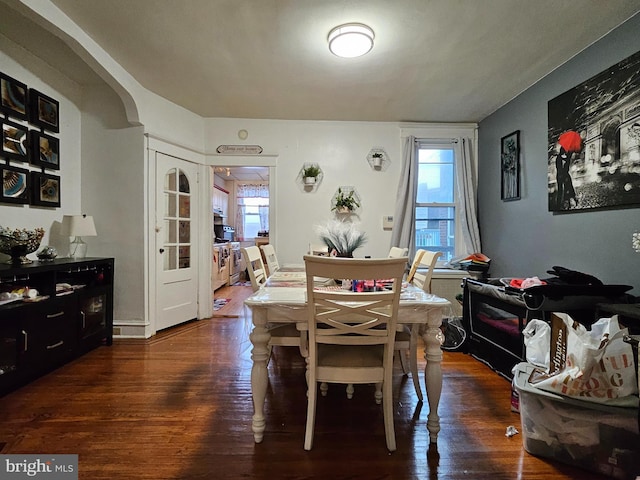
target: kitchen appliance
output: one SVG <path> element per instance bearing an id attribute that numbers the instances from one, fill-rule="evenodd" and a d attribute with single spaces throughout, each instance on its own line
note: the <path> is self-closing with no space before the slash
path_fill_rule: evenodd
<path id="1" fill-rule="evenodd" d="M 229 243 L 216 243 L 213 249 L 213 258 L 212 277 L 213 291 L 221 287 L 229 284 L 230 274 L 230 258 Z"/>
<path id="2" fill-rule="evenodd" d="M 241 255 L 240 244 L 239 242 L 230 242 L 230 285 L 234 285 L 236 283 L 240 281 L 240 277 L 242 257 Z"/>
<path id="3" fill-rule="evenodd" d="M 214 224 L 214 243 L 225 243 L 230 242 L 235 240 L 235 231 L 234 227 L 228 225 L 220 224 Z"/>
<path id="4" fill-rule="evenodd" d="M 230 242 L 234 242 L 235 238 L 235 229 L 231 226 L 227 225 L 223 225 L 223 239 L 228 241 Z"/>

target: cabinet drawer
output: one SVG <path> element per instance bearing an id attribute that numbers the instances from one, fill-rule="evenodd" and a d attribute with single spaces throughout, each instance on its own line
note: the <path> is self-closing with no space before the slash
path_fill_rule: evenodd
<path id="1" fill-rule="evenodd" d="M 45 369 L 69 358 L 72 354 L 77 345 L 77 323 L 76 302 L 72 295 L 65 298 L 56 298 L 49 302 L 33 306 L 24 322 L 24 341 L 23 360 L 33 366 L 38 365 Z"/>

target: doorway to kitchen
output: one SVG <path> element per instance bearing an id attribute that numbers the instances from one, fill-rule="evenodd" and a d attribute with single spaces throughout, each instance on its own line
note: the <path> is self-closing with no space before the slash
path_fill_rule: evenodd
<path id="1" fill-rule="evenodd" d="M 272 179 L 275 169 L 274 158 L 269 158 L 266 164 L 259 165 L 247 163 L 243 164 L 228 163 L 212 166 L 212 191 L 214 195 L 214 231 L 221 230 L 225 233 L 222 237 L 214 233 L 214 252 L 218 251 L 218 257 L 214 253 L 214 258 L 219 258 L 219 252 L 225 250 L 222 243 L 228 248 L 229 256 L 221 273 L 218 264 L 214 263 L 213 268 L 217 278 L 213 285 L 215 298 L 229 286 L 246 286 L 244 275 L 246 268 L 239 248 L 258 244 L 259 241 L 269 241 L 269 234 L 274 218 L 272 208 L 275 191 Z"/>

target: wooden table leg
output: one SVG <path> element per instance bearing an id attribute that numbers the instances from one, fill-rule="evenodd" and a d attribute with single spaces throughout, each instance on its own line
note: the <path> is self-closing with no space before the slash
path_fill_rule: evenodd
<path id="1" fill-rule="evenodd" d="M 270 338 L 270 334 L 266 327 L 266 310 L 259 308 L 254 308 L 252 314 L 252 319 L 254 327 L 249 337 L 253 345 L 251 356 L 253 363 L 251 373 L 251 385 L 254 408 L 254 414 L 252 418 L 252 430 L 254 433 L 254 439 L 257 444 L 262 441 L 265 428 L 264 406 L 268 381 L 268 376 L 267 365 L 269 357 L 268 343 Z"/>
<path id="2" fill-rule="evenodd" d="M 428 315 L 427 325 L 422 337 L 425 344 L 425 357 L 426 361 L 425 372 L 425 379 L 427 398 L 429 406 L 429 412 L 427 422 L 427 427 L 430 437 L 430 443 L 437 443 L 437 439 L 440 428 L 440 419 L 438 413 L 438 408 L 442 390 L 442 375 L 441 364 L 443 356 L 441 349 L 444 337 L 440 328 L 442 321 L 442 311 L 438 309 L 429 312 Z"/>

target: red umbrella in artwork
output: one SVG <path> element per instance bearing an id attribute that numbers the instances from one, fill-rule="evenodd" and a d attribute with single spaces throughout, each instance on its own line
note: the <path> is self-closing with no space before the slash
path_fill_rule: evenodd
<path id="1" fill-rule="evenodd" d="M 580 136 L 577 132 L 573 131 L 568 131 L 559 136 L 558 142 L 564 149 L 567 153 L 578 152 L 582 149 L 582 140 Z"/>

